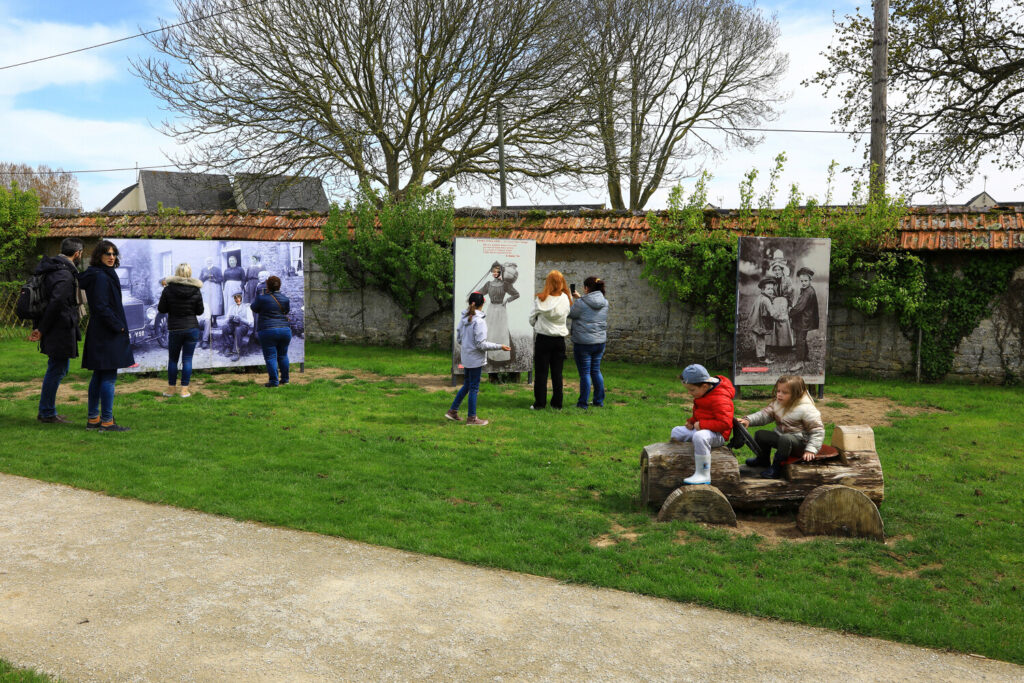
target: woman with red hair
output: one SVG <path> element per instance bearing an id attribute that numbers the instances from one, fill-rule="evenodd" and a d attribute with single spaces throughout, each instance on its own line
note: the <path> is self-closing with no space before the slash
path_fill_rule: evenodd
<path id="1" fill-rule="evenodd" d="M 567 318 L 571 308 L 571 294 L 564 277 L 558 270 L 551 270 L 547 276 L 543 290 L 534 298 L 532 310 L 529 319 L 536 333 L 534 359 L 534 391 L 535 397 L 531 409 L 543 409 L 546 404 L 547 381 L 549 369 L 551 375 L 552 393 L 550 404 L 552 408 L 561 409 L 563 401 L 563 382 L 562 373 L 565 356 L 565 339 L 569 334 Z"/>

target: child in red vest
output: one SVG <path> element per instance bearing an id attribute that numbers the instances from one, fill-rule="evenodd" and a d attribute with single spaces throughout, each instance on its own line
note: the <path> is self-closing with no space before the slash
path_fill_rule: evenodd
<path id="1" fill-rule="evenodd" d="M 684 426 L 677 426 L 672 429 L 670 440 L 674 442 L 692 441 L 694 446 L 695 473 L 683 481 L 687 484 L 710 484 L 711 448 L 725 445 L 731 432 L 734 414 L 733 399 L 735 395 L 735 389 L 729 379 L 724 376 L 711 377 L 703 365 L 693 364 L 685 368 L 680 377 L 694 401 L 692 414 Z"/>

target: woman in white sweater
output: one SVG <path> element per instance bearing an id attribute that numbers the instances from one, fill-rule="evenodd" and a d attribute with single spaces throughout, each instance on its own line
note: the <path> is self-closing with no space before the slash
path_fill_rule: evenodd
<path id="1" fill-rule="evenodd" d="M 529 319 L 536 332 L 534 358 L 534 402 L 530 409 L 543 409 L 546 404 L 547 381 L 549 369 L 551 375 L 552 393 L 550 404 L 552 408 L 561 409 L 563 404 L 563 382 L 562 373 L 566 350 L 565 339 L 569 334 L 567 318 L 571 308 L 571 294 L 564 277 L 558 270 L 551 270 L 547 276 L 543 290 L 535 297 Z"/>

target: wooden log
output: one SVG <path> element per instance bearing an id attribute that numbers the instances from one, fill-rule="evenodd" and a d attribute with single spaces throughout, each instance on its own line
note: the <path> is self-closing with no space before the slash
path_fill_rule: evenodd
<path id="1" fill-rule="evenodd" d="M 832 436 L 831 445 L 842 451 L 875 451 L 875 444 L 873 431 L 871 427 L 866 425 L 857 425 L 847 426 L 835 426 Z"/>
<path id="2" fill-rule="evenodd" d="M 656 509 L 660 508 L 671 493 L 684 484 L 683 480 L 694 473 L 693 443 L 657 443 L 646 446 L 643 450 L 640 459 L 641 475 L 641 500 L 644 505 L 648 505 Z M 732 451 L 726 447 L 712 448 L 711 483 L 715 486 L 738 484 L 740 479 L 738 463 Z"/>
<path id="3" fill-rule="evenodd" d="M 759 471 L 744 466 L 740 469 L 742 479 L 736 484 L 726 481 L 718 485 L 736 510 L 757 510 L 775 508 L 779 509 L 796 507 L 816 488 L 823 485 L 845 485 L 861 490 L 878 507 L 884 499 L 884 481 L 881 465 L 876 452 L 859 452 L 855 462 L 845 463 L 836 460 L 800 462 L 784 467 L 784 479 L 762 479 L 758 477 Z"/>
<path id="4" fill-rule="evenodd" d="M 683 485 L 670 494 L 660 509 L 657 519 L 663 522 L 678 519 L 724 525 L 736 526 L 737 522 L 735 513 L 727 498 L 716 487 L 709 485 Z"/>
<path id="5" fill-rule="evenodd" d="M 797 526 L 804 534 L 870 538 L 884 541 L 884 528 L 877 506 L 861 491 L 847 486 L 837 485 L 829 485 L 816 488 L 807 497 L 801 505 L 797 517 Z"/>

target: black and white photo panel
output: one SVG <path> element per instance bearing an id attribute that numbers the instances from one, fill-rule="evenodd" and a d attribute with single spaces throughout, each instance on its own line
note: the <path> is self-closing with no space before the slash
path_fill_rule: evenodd
<path id="1" fill-rule="evenodd" d="M 259 242 L 255 241 L 124 239 L 112 238 L 120 253 L 118 272 L 136 365 L 124 372 L 148 372 L 166 369 L 168 361 L 168 329 L 166 315 L 159 313 L 157 307 L 166 279 L 175 276 L 182 264 L 187 265 L 192 277 L 202 282 L 203 313 L 198 317 L 202 337 L 193 357 L 193 369 L 264 365 L 257 332 L 258 319 L 249 306 L 264 291 L 267 278 L 277 276 L 282 281 L 281 291 L 289 298 L 290 308 L 288 315 L 292 336 L 288 355 L 291 363 L 304 363 L 304 285 L 301 242 Z"/>
<path id="2" fill-rule="evenodd" d="M 734 381 L 735 385 L 773 385 L 781 374 L 801 375 L 808 384 L 824 384 L 827 341 L 827 312 L 829 293 L 830 239 L 754 237 L 740 237 L 738 250 Z"/>
<path id="3" fill-rule="evenodd" d="M 454 312 L 454 326 L 457 330 L 462 313 L 466 308 L 469 294 L 478 290 L 484 297 L 484 311 L 489 341 L 510 346 L 512 351 L 495 350 L 488 351 L 484 371 L 490 373 L 531 371 L 533 362 L 533 330 L 528 320 L 534 295 L 536 243 L 532 240 L 491 239 L 487 238 L 456 238 L 455 243 Z M 453 332 L 453 374 L 462 374 L 461 350 Z"/>

